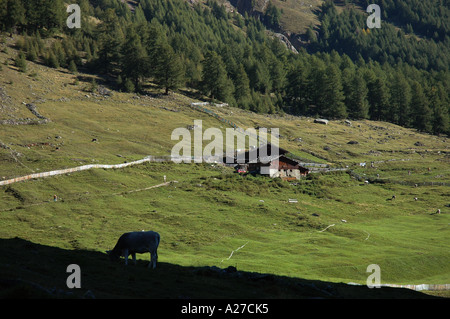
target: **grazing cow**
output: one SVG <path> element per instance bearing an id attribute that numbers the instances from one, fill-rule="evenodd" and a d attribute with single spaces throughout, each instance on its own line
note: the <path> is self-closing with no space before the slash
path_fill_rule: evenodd
<path id="1" fill-rule="evenodd" d="M 119 239 L 112 251 L 107 251 L 112 261 L 118 260 L 120 256 L 124 256 L 125 260 L 125 265 L 129 264 L 128 263 L 128 256 L 131 254 L 135 265 L 136 263 L 136 253 L 144 253 L 149 252 L 151 257 L 148 267 L 156 268 L 157 258 L 157 250 L 160 240 L 160 236 L 157 232 L 149 231 L 143 231 L 139 232 L 132 232 L 124 233 Z"/>

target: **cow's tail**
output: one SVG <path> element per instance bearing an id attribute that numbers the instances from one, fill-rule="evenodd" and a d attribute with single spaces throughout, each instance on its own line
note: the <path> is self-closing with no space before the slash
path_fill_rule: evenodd
<path id="1" fill-rule="evenodd" d="M 157 233 L 156 240 L 156 247 L 159 247 L 160 239 L 160 235 L 161 234 Z"/>

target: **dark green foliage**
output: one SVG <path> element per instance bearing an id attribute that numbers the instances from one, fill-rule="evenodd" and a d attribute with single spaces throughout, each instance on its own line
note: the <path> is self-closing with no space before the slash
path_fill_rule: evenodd
<path id="1" fill-rule="evenodd" d="M 325 1 L 318 15 L 321 23 L 317 33 L 309 27 L 304 38 L 310 42 L 308 48 L 294 55 L 277 38 L 269 36 L 265 27 L 277 30 L 282 12 L 270 1 L 260 19 L 226 12 L 225 8 L 216 1 L 194 4 L 181 0 L 140 0 L 132 14 L 126 2 L 107 0 L 76 0 L 81 7 L 83 29 L 72 29 L 65 28 L 65 8 L 61 0 L 0 0 L 0 30 L 25 33 L 23 39 L 18 41 L 17 46 L 29 61 L 43 61 L 47 66 L 69 68 L 72 73 L 84 64 L 92 72 L 116 78 L 117 87 L 127 92 L 146 91 L 146 81 L 152 81 L 167 93 L 185 85 L 210 97 L 242 108 L 261 113 L 287 112 L 299 115 L 320 116 L 339 119 L 346 117 L 387 121 L 436 134 L 449 133 L 450 80 L 447 72 L 450 65 L 448 23 L 449 9 L 440 1 L 394 0 L 372 1 L 382 5 L 382 29 L 368 29 L 366 25 L 367 14 L 350 7 L 337 11 L 332 1 Z M 48 37 L 56 32 L 64 32 L 63 36 L 44 43 L 40 36 Z M 346 1 L 357 2 L 363 7 L 368 5 L 368 1 Z M 397 23 L 402 29 L 395 28 L 390 21 Z M 92 17 L 102 22 L 94 23 Z"/>
<path id="2" fill-rule="evenodd" d="M 25 73 L 27 70 L 27 65 L 25 57 L 25 54 L 22 52 L 20 52 L 16 58 L 15 60 L 15 64 L 19 70 L 21 72 Z"/>
<path id="3" fill-rule="evenodd" d="M 154 80 L 160 87 L 164 89 L 166 96 L 169 92 L 169 90 L 178 89 L 183 83 L 184 75 L 185 73 L 180 59 L 170 45 L 166 43 L 161 43 L 161 45 L 157 47 L 155 59 L 153 60 L 154 68 L 153 74 Z"/>
<path id="4" fill-rule="evenodd" d="M 130 93 L 135 91 L 135 85 L 134 85 L 132 80 L 130 78 L 126 78 L 125 83 L 124 81 L 123 87 L 125 91 L 126 92 L 130 92 Z"/>
<path id="5" fill-rule="evenodd" d="M 270 1 L 269 0 L 265 13 L 263 17 L 263 20 L 266 26 L 270 28 L 275 29 L 279 27 L 281 15 L 281 11 Z"/>
<path id="6" fill-rule="evenodd" d="M 56 56 L 53 51 L 50 51 L 46 58 L 46 65 L 51 67 L 54 68 L 59 68 L 59 62 Z"/>
<path id="7" fill-rule="evenodd" d="M 379 121 L 383 120 L 387 120 L 388 116 L 389 108 L 389 101 L 390 97 L 388 89 L 384 80 L 378 77 L 379 78 L 371 79 L 368 83 L 368 95 L 369 111 L 370 119 Z"/>
<path id="8" fill-rule="evenodd" d="M 364 78 L 360 73 L 356 73 L 351 80 L 350 84 L 350 88 L 348 96 L 348 103 L 347 105 L 350 118 L 359 119 L 363 119 L 368 118 L 369 106 L 367 98 L 368 89 L 367 88 L 366 82 Z"/>
<path id="9" fill-rule="evenodd" d="M 348 9 L 339 14 L 332 1 L 328 0 L 322 6 L 320 16 L 322 24 L 319 31 L 319 39 L 317 44 L 312 47 L 313 52 L 321 51 L 330 52 L 334 50 L 349 55 L 353 60 L 357 60 L 360 54 L 366 61 L 371 60 L 395 64 L 400 60 L 421 69 L 448 70 L 450 63 L 450 56 L 446 53 L 450 49 L 448 23 L 450 15 L 450 10 L 437 0 L 429 1 L 410 0 L 398 1 L 386 0 L 369 2 L 380 4 L 382 13 L 382 25 L 380 29 L 368 29 L 366 23 L 367 15 L 353 8 Z M 406 33 L 418 32 L 430 37 L 418 40 L 415 36 L 406 37 L 404 30 L 399 30 L 392 24 L 387 22 L 386 18 L 395 23 L 403 23 Z M 440 41 L 435 41 L 434 32 L 437 32 L 437 37 Z M 360 1 L 365 9 L 363 1 Z M 430 21 L 424 23 L 425 19 Z M 412 24 L 416 30 L 412 29 Z"/>
<path id="10" fill-rule="evenodd" d="M 202 81 L 201 85 L 203 93 L 214 99 L 221 101 L 226 101 L 229 99 L 232 92 L 232 87 L 233 85 L 231 81 L 228 77 L 225 65 L 221 57 L 214 51 L 210 51 L 205 55 L 205 59 L 202 63 L 203 67 Z"/>
<path id="11" fill-rule="evenodd" d="M 412 126 L 416 128 L 421 131 L 430 132 L 431 130 L 431 117 L 432 115 L 431 110 L 428 105 L 428 102 L 423 89 L 421 85 L 416 81 L 411 85 L 411 110 Z"/>
<path id="12" fill-rule="evenodd" d="M 68 65 L 68 70 L 73 73 L 76 73 L 77 71 L 77 67 L 74 61 L 75 60 L 70 60 L 69 67 Z"/>
<path id="13" fill-rule="evenodd" d="M 126 35 L 126 39 L 127 39 L 122 48 L 120 66 L 122 70 L 122 74 L 133 82 L 135 89 L 140 90 L 141 86 L 141 82 L 146 76 L 147 78 L 150 68 L 150 63 L 149 58 L 134 27 L 130 27 L 127 31 Z"/>
<path id="14" fill-rule="evenodd" d="M 31 33 L 38 31 L 50 34 L 56 31 L 60 31 L 65 23 L 65 8 L 63 0 L 44 0 L 2 0 L 0 3 L 0 30 L 11 31 L 15 29 L 19 31 L 25 31 Z"/>

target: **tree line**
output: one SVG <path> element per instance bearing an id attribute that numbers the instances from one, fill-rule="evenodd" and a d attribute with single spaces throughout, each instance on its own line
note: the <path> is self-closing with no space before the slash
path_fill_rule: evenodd
<path id="1" fill-rule="evenodd" d="M 436 134 L 449 133 L 449 76 L 445 66 L 448 56 L 429 52 L 424 55 L 428 61 L 422 63 L 421 47 L 413 45 L 400 49 L 383 50 L 389 46 L 377 40 L 364 25 L 367 16 L 354 10 L 345 10 L 339 15 L 331 1 L 325 2 L 319 15 L 322 27 L 316 32 L 309 28 L 310 46 L 296 54 L 290 51 L 276 38 L 270 36 L 264 24 L 277 25 L 280 12 L 273 8 L 259 19 L 228 12 L 215 1 L 208 0 L 205 4 L 191 4 L 182 0 L 141 0 L 132 13 L 127 4 L 117 0 L 76 0 L 82 11 L 82 29 L 69 29 L 65 27 L 65 10 L 63 1 L 21 0 L 0 0 L 1 31 L 20 33 L 24 35 L 17 43 L 26 59 L 33 61 L 40 59 L 50 67 L 66 67 L 74 72 L 81 67 L 114 79 L 117 90 L 132 92 L 145 91 L 149 82 L 157 85 L 165 94 L 182 87 L 192 88 L 214 100 L 224 101 L 234 106 L 260 113 L 285 112 L 300 115 L 324 116 L 330 118 L 345 118 L 382 120 Z M 383 25 L 383 40 L 401 46 L 404 36 Z M 52 17 L 38 22 L 32 11 L 39 6 L 43 16 Z M 374 55 L 371 41 L 378 41 L 380 48 Z M 42 40 L 59 34 L 65 34 L 47 42 Z M 436 40 L 441 45 L 447 45 L 447 40 Z"/>

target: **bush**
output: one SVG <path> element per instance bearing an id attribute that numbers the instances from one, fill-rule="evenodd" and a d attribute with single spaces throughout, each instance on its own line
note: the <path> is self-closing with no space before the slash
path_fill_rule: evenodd
<path id="1" fill-rule="evenodd" d="M 54 54 L 52 50 L 47 57 L 46 62 L 47 66 L 54 68 L 59 68 L 59 62 L 55 54 Z"/>
<path id="2" fill-rule="evenodd" d="M 19 71 L 25 73 L 27 69 L 27 65 L 24 53 L 22 52 L 16 57 L 15 61 L 15 65 L 18 67 Z"/>
<path id="3" fill-rule="evenodd" d="M 90 83 L 90 86 L 88 90 L 91 92 L 93 92 L 93 93 L 97 91 L 98 87 L 98 85 L 95 79 L 93 77 Z"/>
<path id="4" fill-rule="evenodd" d="M 75 73 L 77 72 L 77 67 L 74 61 L 75 60 L 71 60 L 69 64 L 68 69 L 70 72 Z"/>
<path id="5" fill-rule="evenodd" d="M 125 92 L 130 92 L 130 93 L 135 91 L 135 87 L 132 81 L 128 78 L 127 78 L 124 83 L 124 86 Z"/>

